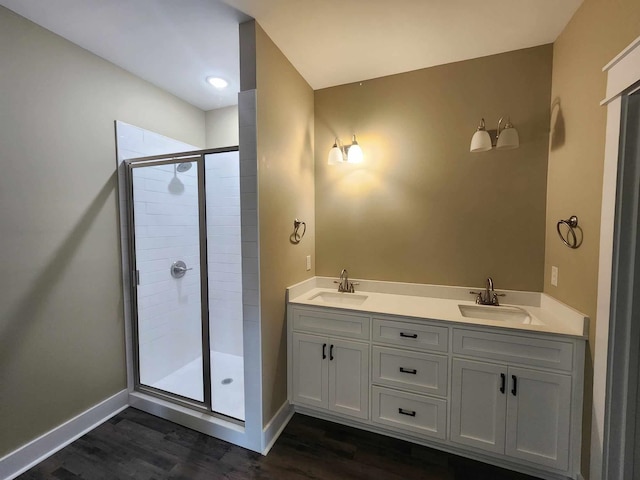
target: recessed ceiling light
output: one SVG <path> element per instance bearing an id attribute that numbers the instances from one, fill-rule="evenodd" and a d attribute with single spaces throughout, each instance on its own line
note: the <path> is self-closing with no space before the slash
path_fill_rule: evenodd
<path id="1" fill-rule="evenodd" d="M 206 78 L 206 81 L 213 86 L 218 89 L 222 89 L 227 87 L 229 83 L 225 80 L 221 78 L 217 77 L 211 77 L 211 76 Z"/>

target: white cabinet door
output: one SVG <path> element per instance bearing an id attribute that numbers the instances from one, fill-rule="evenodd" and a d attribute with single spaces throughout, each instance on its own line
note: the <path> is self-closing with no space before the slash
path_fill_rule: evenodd
<path id="1" fill-rule="evenodd" d="M 369 398 L 369 344 L 330 339 L 329 354 L 329 410 L 364 419 L 368 418 Z"/>
<path id="2" fill-rule="evenodd" d="M 506 386 L 506 366 L 458 359 L 453 359 L 451 418 L 451 441 L 496 453 L 504 454 L 505 442 Z"/>
<path id="3" fill-rule="evenodd" d="M 507 407 L 506 455 L 564 470 L 568 468 L 571 405 L 571 377 L 567 375 L 549 373 L 520 368 L 508 367 L 509 383 Z"/>
<path id="4" fill-rule="evenodd" d="M 326 408 L 328 407 L 328 360 L 329 340 L 323 337 L 293 333 L 293 357 L 292 361 L 293 375 L 293 401 L 297 403 Z"/>

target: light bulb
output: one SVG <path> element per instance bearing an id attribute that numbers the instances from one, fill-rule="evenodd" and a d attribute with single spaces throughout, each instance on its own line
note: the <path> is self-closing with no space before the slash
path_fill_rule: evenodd
<path id="1" fill-rule="evenodd" d="M 347 156 L 347 162 L 357 164 L 363 162 L 363 152 L 356 139 L 356 135 L 353 135 L 353 139 L 352 144 L 349 148 Z"/>
<path id="2" fill-rule="evenodd" d="M 206 77 L 206 81 L 211 85 L 218 89 L 222 89 L 227 87 L 228 86 L 228 82 L 222 78 L 209 76 L 211 77 Z"/>

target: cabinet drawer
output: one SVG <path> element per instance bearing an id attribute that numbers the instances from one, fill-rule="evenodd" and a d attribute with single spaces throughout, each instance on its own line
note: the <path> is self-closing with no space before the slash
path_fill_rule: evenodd
<path id="1" fill-rule="evenodd" d="M 392 390 L 373 386 L 372 391 L 372 420 L 376 423 L 394 427 L 401 430 L 415 433 L 425 436 L 446 439 L 446 424 L 447 404 L 445 400 L 409 393 Z"/>
<path id="2" fill-rule="evenodd" d="M 392 344 L 441 352 L 448 352 L 448 328 L 444 327 L 397 321 L 386 320 L 378 318 L 373 318 L 373 342 Z"/>
<path id="3" fill-rule="evenodd" d="M 374 346 L 372 352 L 373 367 L 372 374 L 372 382 L 376 383 L 435 395 L 447 396 L 448 358 L 445 356 L 406 351 L 390 348 Z"/>
<path id="4" fill-rule="evenodd" d="M 370 321 L 368 316 L 335 313 L 331 311 L 320 311 L 301 309 L 293 309 L 293 330 L 298 331 L 316 333 L 334 336 L 338 336 L 350 338 L 364 339 L 368 340 L 370 335 Z"/>
<path id="5" fill-rule="evenodd" d="M 536 366 L 568 371 L 572 371 L 573 363 L 573 343 L 558 341 L 490 333 L 459 329 L 454 329 L 453 334 L 453 354 L 458 354 L 524 364 L 531 366 Z"/>

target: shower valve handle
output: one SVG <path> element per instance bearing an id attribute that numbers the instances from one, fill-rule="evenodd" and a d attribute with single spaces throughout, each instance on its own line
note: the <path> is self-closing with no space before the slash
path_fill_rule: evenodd
<path id="1" fill-rule="evenodd" d="M 171 265 L 171 269 L 170 272 L 172 277 L 175 278 L 181 278 L 185 275 L 188 270 L 193 270 L 193 268 L 187 268 L 185 262 L 180 260 L 175 262 Z"/>

